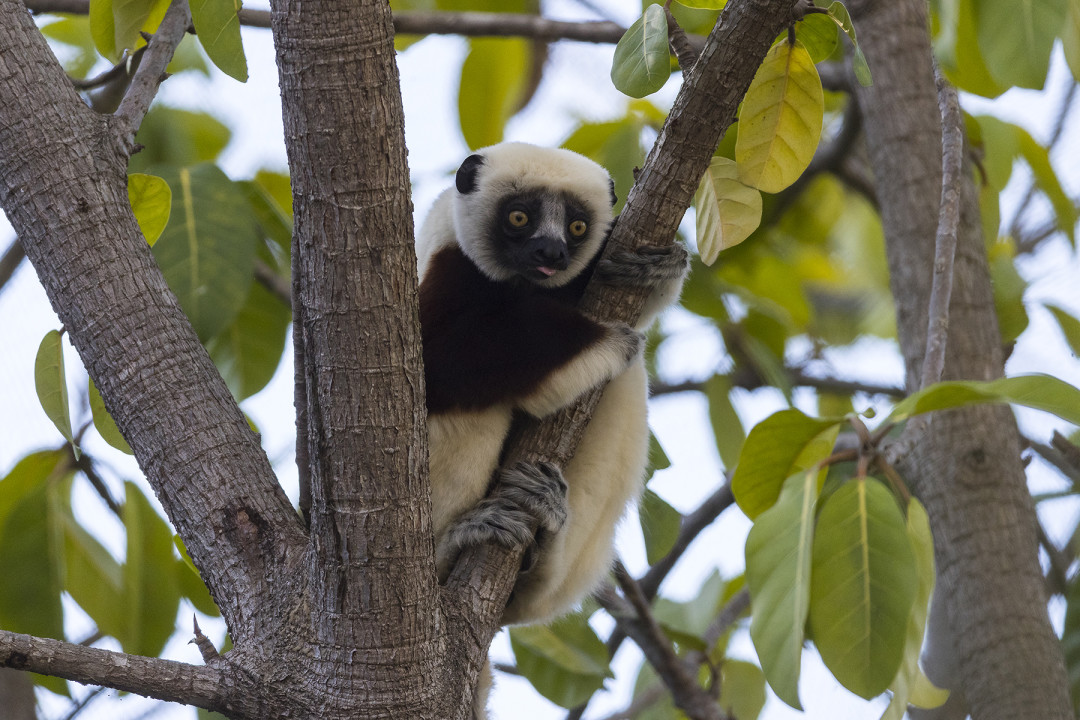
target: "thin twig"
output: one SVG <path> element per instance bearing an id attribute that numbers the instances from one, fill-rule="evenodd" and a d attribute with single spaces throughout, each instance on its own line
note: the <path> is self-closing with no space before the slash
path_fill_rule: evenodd
<path id="1" fill-rule="evenodd" d="M 861 113 L 857 103 L 852 96 L 845 107 L 840 126 L 834 137 L 826 144 L 820 145 L 806 169 L 792 185 L 780 194 L 770 211 L 770 223 L 780 217 L 802 193 L 810 183 L 821 173 L 836 173 L 850 154 L 861 131 Z"/>
<path id="2" fill-rule="evenodd" d="M 64 716 L 63 720 L 73 720 L 92 702 L 103 695 L 106 688 L 98 686 L 92 689 L 85 697 L 78 701 L 73 701 L 73 708 Z"/>
<path id="3" fill-rule="evenodd" d="M 1065 455 L 1053 446 L 1031 441 L 1030 446 L 1034 452 L 1038 454 L 1041 458 L 1052 465 L 1057 469 L 1071 482 L 1076 486 L 1080 486 L 1080 466 L 1073 465 Z"/>
<path id="4" fill-rule="evenodd" d="M 750 606 L 750 597 L 748 589 L 744 588 L 733 595 L 714 620 L 703 635 L 706 646 L 710 648 L 716 645 L 719 640 L 739 619 Z"/>
<path id="5" fill-rule="evenodd" d="M 150 40 L 129 87 L 114 116 L 120 123 L 119 131 L 121 140 L 129 151 L 134 147 L 134 136 L 153 99 L 164 76 L 166 68 L 185 33 L 191 19 L 186 0 L 173 0 L 160 25 Z"/>
<path id="6" fill-rule="evenodd" d="M 963 143 L 962 121 L 956 92 L 936 66 L 935 68 L 942 125 L 942 185 L 938 227 L 935 245 L 934 272 L 929 307 L 929 319 L 924 359 L 920 386 L 924 388 L 940 380 L 944 370 L 948 330 L 949 307 L 952 290 L 960 206 L 960 190 L 962 177 Z"/>
<path id="7" fill-rule="evenodd" d="M 1068 80 L 1069 86 L 1059 108 L 1051 134 L 1046 147 L 1049 152 L 1059 141 L 1064 129 L 1070 108 L 1073 102 L 1080 84 L 1069 75 Z M 1009 235 L 1014 238 L 1022 236 L 1021 222 L 1026 214 L 1037 188 L 1036 184 L 1033 179 L 1028 186 L 1026 193 L 1017 208 L 1010 226 Z"/>
<path id="8" fill-rule="evenodd" d="M 658 682 L 635 694 L 630 704 L 622 710 L 606 716 L 601 720 L 632 720 L 644 711 L 659 702 L 668 692 L 666 686 L 662 683 Z"/>
<path id="9" fill-rule="evenodd" d="M 18 237 L 16 237 L 0 259 L 0 291 L 5 286 L 25 258 L 25 252 L 22 244 Z"/>
<path id="10" fill-rule="evenodd" d="M 122 512 L 120 504 L 114 499 L 105 482 L 96 471 L 93 460 L 86 453 L 82 453 L 77 461 L 72 454 L 72 464 L 83 473 L 91 485 L 104 502 L 117 517 L 122 518 Z"/>
<path id="11" fill-rule="evenodd" d="M 523 37 L 544 41 L 568 40 L 594 43 L 615 44 L 627 30 L 617 23 L 605 21 L 561 21 L 548 19 L 538 15 L 488 12 L 409 12 L 394 14 L 395 31 L 399 34 Z M 90 0 L 26 0 L 25 6 L 33 13 L 55 13 L 88 14 Z M 271 24 L 271 12 L 263 10 L 241 9 L 238 14 L 240 25 L 268 29 Z M 704 39 L 694 38 L 700 46 Z"/>
<path id="12" fill-rule="evenodd" d="M 145 51 L 145 47 L 139 49 L 130 57 L 126 57 L 109 69 L 92 78 L 81 79 L 68 77 L 70 81 L 77 90 L 87 90 L 102 86 L 107 84 L 116 78 L 126 74 L 131 63 Z"/>
<path id="13" fill-rule="evenodd" d="M 685 73 L 691 69 L 696 61 L 700 46 L 696 49 L 689 39 L 686 33 L 670 10 L 667 3 L 664 8 L 668 24 L 669 45 L 678 60 L 681 70 Z"/>
<path id="14" fill-rule="evenodd" d="M 613 615 L 620 626 L 635 641 L 666 686 L 671 690 L 674 703 L 694 720 L 724 720 L 717 702 L 699 685 L 695 676 L 676 654 L 670 641 L 661 629 L 652 614 L 650 606 L 638 584 L 620 563 L 615 568 L 616 579 L 634 611 L 634 618 L 623 615 Z"/>
<path id="15" fill-rule="evenodd" d="M 798 368 L 786 368 L 785 371 L 792 386 L 814 388 L 828 393 L 844 395 L 860 392 L 872 395 L 884 395 L 900 399 L 907 395 L 902 387 L 829 377 L 815 377 Z M 650 394 L 654 397 L 683 392 L 705 392 L 705 381 L 688 381 L 673 383 L 654 382 L 650 384 Z M 752 390 L 762 386 L 760 380 L 756 382 L 740 375 L 732 378 L 734 386 Z"/>
<path id="16" fill-rule="evenodd" d="M 292 307 L 292 289 L 290 281 L 282 277 L 261 260 L 256 259 L 254 269 L 255 279 L 268 290 L 287 307 Z"/>
<path id="17" fill-rule="evenodd" d="M 1046 553 L 1049 561 L 1049 571 L 1046 578 L 1049 590 L 1054 594 L 1064 595 L 1068 586 L 1068 573 L 1071 561 L 1051 540 L 1041 522 L 1036 522 L 1038 541 Z"/>

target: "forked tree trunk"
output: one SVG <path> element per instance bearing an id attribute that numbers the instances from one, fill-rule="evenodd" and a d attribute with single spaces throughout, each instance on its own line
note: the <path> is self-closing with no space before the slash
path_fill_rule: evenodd
<path id="1" fill-rule="evenodd" d="M 1044 584 L 1037 553 L 1036 520 L 1021 461 L 1018 431 L 1009 407 L 991 406 L 938 413 L 900 470 L 928 509 L 935 537 L 939 595 L 945 602 L 948 638 L 936 637 L 931 643 L 952 642 L 955 653 L 955 687 L 975 719 L 1073 718 L 1060 646 L 1048 619 Z M 857 91 L 883 219 L 899 335 L 909 389 L 918 387 L 925 346 L 941 178 L 941 126 L 931 57 L 926 4 L 920 0 L 865 0 L 852 3 L 852 14 L 873 75 L 873 86 Z M 972 175 L 966 172 L 950 311 L 945 379 L 992 379 L 1003 375 L 1003 357 Z"/>

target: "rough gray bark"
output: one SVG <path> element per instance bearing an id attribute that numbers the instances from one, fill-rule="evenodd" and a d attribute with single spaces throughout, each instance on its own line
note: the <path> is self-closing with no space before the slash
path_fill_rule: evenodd
<path id="1" fill-rule="evenodd" d="M 304 473 L 310 478 L 312 554 L 307 563 L 314 641 L 304 649 L 304 660 L 329 694 L 365 689 L 367 717 L 405 717 L 438 705 L 441 687 L 433 681 L 446 635 L 440 635 L 428 488 L 425 395 L 419 328 L 411 198 L 404 140 L 404 125 L 389 6 L 380 0 L 352 3 L 276 1 L 271 9 L 296 214 L 293 243 L 295 339 L 305 420 L 298 443 L 309 461 Z"/>
<path id="2" fill-rule="evenodd" d="M 1019 437 L 1013 417 L 1008 407 L 982 407 L 937 414 L 900 468 L 929 511 L 935 538 L 939 596 L 944 598 L 957 660 L 958 688 L 974 718 L 1063 718 L 1072 716 L 1060 646 L 1049 623 L 1036 543 L 1035 516 L 1020 460 Z M 900 340 L 909 388 L 917 388 L 927 339 L 927 321 L 941 185 L 941 128 L 932 67 L 925 3 L 918 0 L 865 1 L 852 4 L 852 13 L 874 77 L 874 86 L 857 91 L 877 183 Z M 991 379 L 1003 375 L 1003 359 L 972 177 L 966 176 L 950 313 L 944 379 Z"/>
<path id="3" fill-rule="evenodd" d="M 192 555 L 237 639 L 255 636 L 260 622 L 253 620 L 250 598 L 267 595 L 267 589 L 285 577 L 286 546 L 298 540 L 300 527 L 262 449 L 169 290 L 131 213 L 126 182 L 125 126 L 95 114 L 81 102 L 20 1 L 0 0 L 0 199 L 55 309 L 109 408 Z"/>

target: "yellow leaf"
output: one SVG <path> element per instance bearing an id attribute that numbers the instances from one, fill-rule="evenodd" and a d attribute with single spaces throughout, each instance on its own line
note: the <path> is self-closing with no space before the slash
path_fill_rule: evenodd
<path id="1" fill-rule="evenodd" d="M 807 167 L 818 145 L 822 126 L 824 102 L 820 79 L 809 54 L 800 43 L 780 42 L 770 50 L 749 88 L 740 113 L 736 157 L 741 182 L 766 192 L 775 193 L 791 185 Z"/>
<path id="2" fill-rule="evenodd" d="M 697 244 L 702 261 L 707 265 L 712 265 L 720 251 L 741 243 L 761 224 L 762 200 L 759 191 L 739 182 L 737 164 L 728 158 L 714 157 L 699 186 L 694 199 L 697 215 Z"/>

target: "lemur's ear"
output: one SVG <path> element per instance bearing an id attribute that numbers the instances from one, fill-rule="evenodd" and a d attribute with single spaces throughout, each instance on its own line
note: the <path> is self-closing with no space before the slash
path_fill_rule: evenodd
<path id="1" fill-rule="evenodd" d="M 477 180 L 478 173 L 485 160 L 483 156 L 478 154 L 474 154 L 466 158 L 459 168 L 456 174 L 456 187 L 459 193 L 464 194 L 468 194 L 476 190 L 478 185 Z"/>

